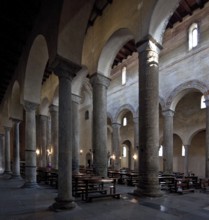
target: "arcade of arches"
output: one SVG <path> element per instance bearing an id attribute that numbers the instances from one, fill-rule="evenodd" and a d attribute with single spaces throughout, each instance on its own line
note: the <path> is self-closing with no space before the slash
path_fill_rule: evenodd
<path id="1" fill-rule="evenodd" d="M 116 169 L 127 168 L 140 172 L 139 183 L 134 193 L 139 195 L 152 196 L 161 196 L 158 180 L 159 170 L 167 173 L 180 172 L 187 175 L 191 172 L 200 177 L 209 177 L 209 107 L 208 103 L 209 79 L 208 75 L 209 33 L 209 3 L 205 3 L 204 7 L 183 18 L 182 22 L 175 22 L 171 28 L 167 26 L 170 18 L 178 6 L 179 0 L 168 1 L 164 0 L 135 0 L 131 1 L 121 0 L 112 0 L 102 12 L 101 16 L 97 17 L 92 25 L 88 26 L 88 19 L 94 6 L 94 0 L 67 1 L 45 1 L 42 4 L 31 32 L 0 105 L 0 173 L 11 173 L 12 177 L 20 178 L 20 162 L 25 162 L 25 183 L 23 187 L 37 187 L 36 168 L 50 166 L 58 170 L 58 199 L 53 203 L 54 208 L 71 208 L 75 206 L 72 194 L 72 173 L 79 172 L 79 167 L 90 167 L 98 175 L 106 177 L 108 168 Z M 132 52 L 124 58 L 119 52 L 124 48 L 128 49 Z M 201 109 L 201 100 L 203 95 L 206 106 Z M 158 156 L 161 145 L 163 150 L 162 156 Z"/>

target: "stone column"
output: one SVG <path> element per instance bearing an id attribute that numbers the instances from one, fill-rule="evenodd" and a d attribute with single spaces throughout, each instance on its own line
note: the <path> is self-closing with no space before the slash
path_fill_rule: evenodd
<path id="1" fill-rule="evenodd" d="M 112 123 L 113 133 L 112 137 L 113 139 L 112 143 L 113 145 L 113 153 L 115 156 L 115 160 L 113 161 L 114 165 L 114 169 L 117 170 L 119 170 L 121 167 L 121 161 L 120 156 L 121 158 L 121 153 L 120 136 L 120 130 L 121 124 L 116 123 Z"/>
<path id="2" fill-rule="evenodd" d="M 76 64 L 57 55 L 52 65 L 55 73 L 59 78 L 59 149 L 58 162 L 59 160 L 58 168 L 59 166 L 58 173 L 58 196 L 55 203 L 50 207 L 53 210 L 66 210 L 74 208 L 76 204 L 72 195 L 72 143 L 73 145 L 72 139 L 73 135 L 72 128 L 72 103 L 71 88 L 72 80 L 75 75 L 80 69 L 81 67 Z"/>
<path id="3" fill-rule="evenodd" d="M 16 119 L 12 119 L 14 123 L 14 146 L 13 159 L 12 174 L 12 178 L 19 179 L 21 179 L 20 172 L 20 144 L 19 129 L 19 125 L 21 121 Z"/>
<path id="4" fill-rule="evenodd" d="M 206 157 L 205 160 L 206 160 L 205 175 L 206 178 L 209 178 L 209 100 L 205 100 L 206 108 L 206 155 L 205 153 Z"/>
<path id="5" fill-rule="evenodd" d="M 91 76 L 91 83 L 93 87 L 93 141 L 92 139 L 93 147 L 93 167 L 95 174 L 103 177 L 107 177 L 107 166 L 108 168 L 107 160 L 107 156 L 103 156 L 108 154 L 107 153 L 107 89 L 109 85 L 110 81 L 110 79 L 100 74 L 97 73 Z"/>
<path id="6" fill-rule="evenodd" d="M 0 174 L 2 174 L 4 169 L 4 146 L 3 142 L 4 134 L 0 134 Z"/>
<path id="7" fill-rule="evenodd" d="M 184 176 L 188 176 L 188 170 L 189 172 L 188 168 L 189 156 L 189 149 L 190 145 L 184 145 L 185 149 L 184 165 Z"/>
<path id="8" fill-rule="evenodd" d="M 159 71 L 158 66 L 159 50 L 158 46 L 150 36 L 150 38 L 138 43 L 139 61 L 139 151 L 138 155 L 139 161 L 139 183 L 136 190 L 134 192 L 139 195 L 150 196 L 154 197 L 163 195 L 161 194 L 158 177 L 159 171 L 159 159 L 158 155 L 159 143 Z"/>
<path id="9" fill-rule="evenodd" d="M 54 105 L 50 105 L 49 110 L 50 110 L 51 118 L 51 137 L 52 153 L 52 168 L 58 169 L 58 106 Z"/>
<path id="10" fill-rule="evenodd" d="M 47 167 L 47 130 L 48 116 L 43 115 L 39 115 L 39 121 L 40 137 L 40 142 L 41 158 L 41 166 L 43 167 Z"/>
<path id="11" fill-rule="evenodd" d="M 166 174 L 172 174 L 173 172 L 173 121 L 174 111 L 173 111 L 169 109 L 162 112 L 162 113 L 164 117 L 164 121 L 163 136 L 163 169 Z"/>
<path id="12" fill-rule="evenodd" d="M 11 174 L 11 160 L 10 145 L 10 132 L 11 128 L 9 127 L 4 127 L 5 131 L 5 169 L 4 174 Z"/>
<path id="13" fill-rule="evenodd" d="M 72 171 L 74 174 L 79 173 L 80 157 L 80 142 L 79 121 L 79 105 L 81 98 L 78 96 L 74 94 L 72 94 L 72 116 L 73 133 L 73 137 L 72 142 L 73 140 L 72 157 Z"/>
<path id="14" fill-rule="evenodd" d="M 39 185 L 37 185 L 36 172 L 36 117 L 35 115 L 38 104 L 27 101 L 24 102 L 25 116 L 25 182 L 23 186 L 21 187 L 26 188 L 35 188 Z"/>

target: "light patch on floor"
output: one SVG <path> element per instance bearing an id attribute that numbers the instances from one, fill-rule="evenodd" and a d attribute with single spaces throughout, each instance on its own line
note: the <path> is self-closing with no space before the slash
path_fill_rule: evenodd
<path id="1" fill-rule="evenodd" d="M 209 206 L 206 207 L 202 209 L 207 210 L 209 211 Z"/>

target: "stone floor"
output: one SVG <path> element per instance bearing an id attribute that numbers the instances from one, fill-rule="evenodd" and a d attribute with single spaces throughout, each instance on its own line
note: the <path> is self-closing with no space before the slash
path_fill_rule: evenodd
<path id="1" fill-rule="evenodd" d="M 84 202 L 80 199 L 76 199 L 77 205 L 75 209 L 69 211 L 57 212 L 50 211 L 48 208 L 53 202 L 57 194 L 57 190 L 45 185 L 41 185 L 39 189 L 27 189 L 19 188 L 25 183 L 21 180 L 12 180 L 6 175 L 0 177 L 0 220 L 51 220 L 55 219 L 62 220 L 116 220 L 156 220 L 160 219 L 171 220 L 181 219 L 196 220 L 209 220 L 209 194 L 202 193 L 198 191 L 182 195 L 171 193 L 173 194 L 166 194 L 160 198 L 137 198 L 128 193 L 132 193 L 135 187 L 117 186 L 117 190 L 121 193 L 121 199 L 113 199 L 109 198 L 105 199 L 96 199 L 89 203 Z"/>

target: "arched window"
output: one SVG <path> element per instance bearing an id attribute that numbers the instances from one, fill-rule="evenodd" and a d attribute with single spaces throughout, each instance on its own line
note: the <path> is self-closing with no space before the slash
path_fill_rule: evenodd
<path id="1" fill-rule="evenodd" d="M 161 157 L 163 156 L 163 146 L 161 145 L 159 149 L 158 155 Z"/>
<path id="2" fill-rule="evenodd" d="M 202 95 L 201 99 L 200 108 L 202 109 L 206 108 L 205 99 L 204 95 Z"/>
<path id="3" fill-rule="evenodd" d="M 127 68 L 124 66 L 122 69 L 122 85 L 125 85 L 126 83 L 126 78 Z"/>
<path id="4" fill-rule="evenodd" d="M 183 144 L 182 147 L 182 156 L 185 156 L 185 148 Z"/>
<path id="5" fill-rule="evenodd" d="M 189 36 L 189 43 L 188 41 L 189 45 L 189 50 L 190 50 L 197 46 L 198 44 L 198 25 L 197 23 L 193 23 L 190 27 L 189 30 L 189 34 L 188 32 Z"/>
<path id="6" fill-rule="evenodd" d="M 125 157 L 127 156 L 127 149 L 125 145 L 123 147 L 123 151 L 122 156 Z"/>
<path id="7" fill-rule="evenodd" d="M 123 126 L 127 126 L 127 118 L 125 116 L 123 119 L 123 124 L 122 122 Z"/>

